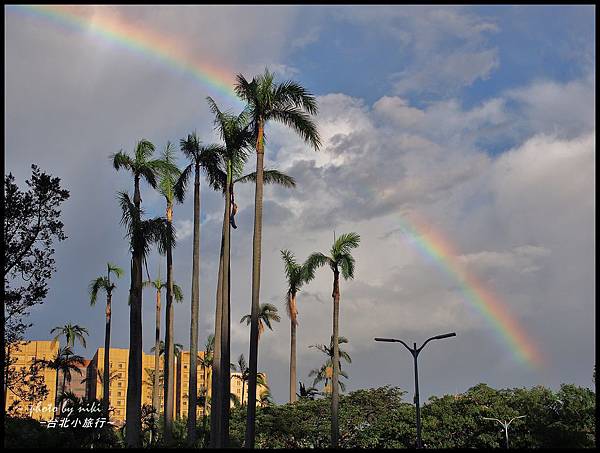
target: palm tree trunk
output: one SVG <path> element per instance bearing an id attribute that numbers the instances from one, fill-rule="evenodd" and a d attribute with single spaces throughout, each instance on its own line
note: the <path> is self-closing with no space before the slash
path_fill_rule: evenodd
<path id="1" fill-rule="evenodd" d="M 193 446 L 196 440 L 196 417 L 197 395 L 197 365 L 198 343 L 199 303 L 199 271 L 200 249 L 200 179 L 199 175 L 200 169 L 198 164 L 196 164 L 195 172 L 194 193 L 194 221 L 193 244 L 192 282 L 191 287 L 191 315 L 190 338 L 190 362 L 188 394 L 189 398 L 188 405 L 188 412 L 187 435 L 188 445 Z"/>
<path id="2" fill-rule="evenodd" d="M 171 244 L 168 244 L 167 251 L 167 283 L 165 337 L 165 398 L 164 405 L 165 441 L 168 445 L 172 440 L 172 433 L 174 394 L 174 363 L 175 359 L 174 354 L 173 320 L 174 316 L 173 297 L 173 275 L 172 248 Z M 173 211 L 172 210 L 172 203 L 168 201 L 167 204 L 166 215 L 168 223 L 172 224 Z"/>
<path id="3" fill-rule="evenodd" d="M 339 300 L 340 296 L 339 287 L 339 273 L 336 269 L 334 273 L 333 300 L 333 348 L 334 352 L 333 363 L 332 390 L 331 410 L 332 414 L 331 431 L 331 440 L 332 448 L 338 448 L 339 438 L 339 424 L 338 417 L 339 395 L 338 389 L 339 369 L 339 346 L 338 342 L 339 332 Z"/>
<path id="4" fill-rule="evenodd" d="M 112 295 L 110 291 L 107 294 L 106 316 L 105 329 L 104 361 L 103 380 L 103 413 L 108 421 L 109 417 L 109 413 L 110 403 L 109 399 L 110 371 L 110 342 L 111 320 L 111 303 Z M 110 271 L 109 273 L 109 288 L 110 286 Z"/>
<path id="5" fill-rule="evenodd" d="M 143 251 L 136 248 L 132 253 L 132 265 L 130 295 L 130 339 L 126 415 L 126 446 L 136 448 L 141 447 L 141 414 L 142 380 L 142 269 Z M 135 175 L 134 203 L 139 216 L 141 201 L 139 185 L 139 176 Z M 141 220 L 138 216 L 137 223 Z"/>
<path id="6" fill-rule="evenodd" d="M 223 272 L 222 277 L 222 307 L 221 332 L 221 384 L 222 388 L 221 393 L 222 398 L 221 403 L 222 407 L 221 411 L 222 427 L 221 431 L 222 441 L 222 447 L 227 448 L 229 441 L 229 425 L 230 403 L 230 378 L 231 374 L 230 365 L 230 238 L 231 226 L 230 222 L 231 204 L 231 184 L 232 174 L 231 163 L 228 163 L 227 174 L 227 182 L 225 195 L 224 252 Z"/>
<path id="7" fill-rule="evenodd" d="M 224 257 L 224 240 L 226 225 L 226 211 L 224 214 L 222 232 L 221 249 L 217 285 L 216 305 L 215 316 L 215 331 L 211 387 L 211 426 L 210 443 L 212 448 L 221 448 L 221 431 L 222 427 L 221 418 L 221 384 L 220 380 L 221 370 L 221 352 L 222 334 L 221 330 L 222 324 L 222 295 L 223 291 L 222 284 L 223 265 Z"/>
<path id="8" fill-rule="evenodd" d="M 296 390 L 296 378 L 297 380 L 296 371 L 296 323 L 295 318 L 293 315 L 291 319 L 290 353 L 290 372 L 289 389 L 290 403 L 297 401 Z M 295 309 L 295 295 L 290 295 L 293 301 L 291 305 L 292 309 Z"/>
<path id="9" fill-rule="evenodd" d="M 141 415 L 142 393 L 142 296 L 141 292 L 142 282 L 142 251 L 134 251 L 132 267 L 132 282 L 130 312 L 130 342 L 128 372 L 127 403 L 126 410 L 126 443 L 128 447 L 138 448 L 141 447 Z"/>
<path id="10" fill-rule="evenodd" d="M 255 211 L 253 241 L 252 287 L 251 323 L 250 338 L 248 400 L 254 402 L 256 398 L 257 365 L 258 357 L 258 325 L 260 282 L 261 252 L 263 195 L 264 178 L 263 174 L 264 168 L 264 143 L 263 139 L 264 129 L 264 122 L 259 121 L 256 147 L 257 155 L 255 190 Z M 255 438 L 255 428 L 256 404 L 248 404 L 247 417 L 247 422 L 245 438 L 245 448 L 254 448 Z"/>
<path id="11" fill-rule="evenodd" d="M 155 335 L 154 369 L 154 375 L 152 395 L 152 405 L 156 412 L 155 411 L 154 418 L 156 424 L 158 422 L 161 404 L 159 397 L 159 390 L 160 384 L 159 380 L 160 356 L 160 327 L 161 305 L 161 300 L 160 287 L 156 294 L 156 312 Z"/>
<path id="12" fill-rule="evenodd" d="M 243 377 L 242 379 L 242 386 L 241 401 L 241 405 L 243 408 L 244 404 L 244 400 L 245 388 L 246 381 Z"/>

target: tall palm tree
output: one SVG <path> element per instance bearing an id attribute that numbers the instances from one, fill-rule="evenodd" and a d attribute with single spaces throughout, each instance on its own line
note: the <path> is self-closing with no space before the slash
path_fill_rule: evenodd
<path id="1" fill-rule="evenodd" d="M 231 200 L 233 175 L 243 169 L 243 165 L 246 159 L 252 136 L 247 127 L 247 118 L 244 112 L 237 116 L 222 112 L 211 97 L 207 97 L 209 106 L 215 116 L 214 124 L 225 144 L 220 155 L 220 167 L 222 176 L 221 185 L 225 198 L 225 207 L 222 231 L 215 323 L 215 348 L 213 368 L 213 382 L 211 428 L 211 445 L 216 448 L 226 447 L 229 439 L 229 400 L 224 396 L 230 394 L 230 289 L 230 242 L 231 220 Z"/>
<path id="2" fill-rule="evenodd" d="M 277 307 L 270 303 L 260 304 L 259 319 L 259 340 L 265 328 L 265 324 L 270 330 L 274 330 L 272 328 L 271 322 L 280 322 L 280 318 Z M 241 318 L 240 323 L 246 322 L 246 325 L 249 325 L 251 320 L 251 315 L 247 314 Z"/>
<path id="3" fill-rule="evenodd" d="M 339 338 L 339 304 L 340 298 L 339 279 L 340 271 L 344 279 L 352 279 L 354 275 L 355 261 L 351 253 L 352 249 L 358 247 L 360 241 L 360 237 L 357 233 L 351 232 L 352 233 L 342 234 L 336 241 L 335 238 L 329 256 L 319 252 L 311 254 L 307 260 L 307 265 L 313 270 L 319 267 L 328 264 L 334 275 L 332 296 L 333 300 L 333 365 L 332 388 L 332 400 L 331 404 L 332 410 L 331 437 L 332 448 L 337 448 L 339 439 L 339 428 L 338 417 L 339 395 L 338 386 L 340 370 Z"/>
<path id="4" fill-rule="evenodd" d="M 152 281 L 150 280 L 144 281 L 143 286 L 155 288 L 156 294 L 156 313 L 155 336 L 155 342 L 154 353 L 155 357 L 154 364 L 154 376 L 158 375 L 160 364 L 160 327 L 161 305 L 161 291 L 167 287 L 167 283 L 161 280 L 160 275 L 160 265 L 159 267 L 158 278 Z M 159 381 L 160 380 L 156 379 L 153 381 L 152 394 L 152 405 L 155 410 L 154 417 L 156 418 L 155 423 L 158 423 L 158 419 L 160 410 Z M 176 302 L 181 302 L 183 298 L 182 290 L 177 284 L 173 284 L 173 290 Z"/>
<path id="5" fill-rule="evenodd" d="M 167 242 L 166 254 L 167 262 L 166 301 L 165 330 L 165 351 L 164 414 L 164 431 L 165 443 L 172 442 L 173 415 L 175 372 L 175 361 L 173 346 L 174 338 L 173 327 L 174 321 L 173 292 L 173 264 L 172 251 L 175 245 Z M 160 159 L 161 163 L 158 173 L 159 177 L 158 188 L 159 193 L 164 196 L 166 203 L 166 220 L 172 227 L 173 217 L 173 203 L 175 199 L 174 189 L 181 173 L 176 164 L 175 151 L 171 143 L 167 142 Z"/>
<path id="6" fill-rule="evenodd" d="M 249 396 L 253 401 L 256 397 L 256 381 L 258 358 L 258 318 L 260 294 L 260 277 L 264 173 L 264 132 L 267 123 L 272 120 L 282 123 L 296 131 L 304 141 L 310 144 L 317 150 L 320 145 L 320 139 L 315 125 L 310 116 L 317 113 L 317 105 L 315 97 L 298 84 L 292 81 L 276 84 L 272 73 L 265 69 L 265 73 L 248 81 L 240 73 L 234 88 L 238 96 L 247 103 L 246 111 L 250 118 L 250 126 L 254 137 L 257 156 L 256 166 L 254 232 L 253 245 L 251 326 L 249 367 L 250 367 Z M 255 405 L 250 405 L 247 414 L 247 424 L 245 446 L 254 449 L 255 433 L 255 420 L 256 410 Z"/>
<path id="7" fill-rule="evenodd" d="M 137 142 L 133 157 L 122 151 L 111 155 L 113 166 L 117 171 L 123 169 L 130 172 L 134 179 L 134 194 L 132 202 L 127 192 L 120 192 L 118 196 L 122 212 L 122 218 L 121 223 L 127 228 L 127 235 L 130 240 L 130 249 L 132 256 L 131 265 L 130 304 L 130 337 L 126 416 L 126 444 L 130 447 L 141 447 L 142 365 L 142 266 L 151 244 L 172 233 L 167 231 L 164 219 L 142 220 L 140 181 L 142 177 L 154 189 L 157 184 L 157 173 L 165 164 L 159 159 L 150 159 L 154 151 L 154 146 L 150 141 L 143 139 Z"/>
<path id="8" fill-rule="evenodd" d="M 56 371 L 56 383 L 55 400 L 57 404 L 60 402 L 59 387 L 59 373 L 61 373 L 63 377 L 61 395 L 64 395 L 66 390 L 66 383 L 72 380 L 71 372 L 75 372 L 81 375 L 82 373 L 81 368 L 84 364 L 85 360 L 82 356 L 74 354 L 70 346 L 64 346 L 66 347 L 59 348 L 54 358 L 50 360 L 44 359 L 38 359 L 34 360 L 34 363 Z"/>
<path id="9" fill-rule="evenodd" d="M 106 276 L 100 276 L 90 282 L 89 287 L 90 299 L 90 303 L 93 307 L 96 302 L 99 290 L 105 290 L 107 298 L 105 316 L 105 333 L 104 356 L 104 376 L 103 383 L 103 412 L 107 417 L 110 405 L 109 390 L 110 381 L 109 377 L 110 369 L 110 342 L 111 320 L 111 311 L 112 293 L 116 286 L 111 280 L 111 273 L 120 279 L 124 272 L 121 268 L 111 263 L 107 263 L 107 271 Z"/>
<path id="10" fill-rule="evenodd" d="M 296 381 L 297 377 L 296 352 L 296 329 L 298 324 L 297 317 L 298 313 L 296 297 L 302 286 L 311 281 L 314 277 L 314 272 L 309 272 L 311 271 L 305 263 L 301 265 L 296 260 L 292 252 L 286 249 L 281 251 L 285 271 L 287 280 L 286 305 L 287 312 L 290 319 L 291 330 L 290 337 L 290 362 L 289 391 L 290 403 L 296 402 Z"/>
<path id="11" fill-rule="evenodd" d="M 203 146 L 194 132 L 185 139 L 180 139 L 180 147 L 185 156 L 190 160 L 190 164 L 182 171 L 174 188 L 174 194 L 178 201 L 182 203 L 185 197 L 185 190 L 191 174 L 194 173 L 194 211 L 193 252 L 191 298 L 190 341 L 190 358 L 189 391 L 190 398 L 188 409 L 187 437 L 189 445 L 193 445 L 196 439 L 196 418 L 197 372 L 197 365 L 196 360 L 198 348 L 198 335 L 200 292 L 199 284 L 200 266 L 200 180 L 201 170 L 207 175 L 210 182 L 219 158 L 218 152 L 222 147 L 215 145 Z"/>

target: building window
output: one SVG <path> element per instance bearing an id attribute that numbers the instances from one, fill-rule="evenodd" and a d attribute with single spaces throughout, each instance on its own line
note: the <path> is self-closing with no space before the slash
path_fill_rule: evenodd
<path id="1" fill-rule="evenodd" d="M 121 406 L 122 404 L 123 406 L 123 401 L 122 400 L 118 400 L 117 404 Z"/>
<path id="2" fill-rule="evenodd" d="M 119 368 L 123 368 L 123 363 L 119 363 Z"/>

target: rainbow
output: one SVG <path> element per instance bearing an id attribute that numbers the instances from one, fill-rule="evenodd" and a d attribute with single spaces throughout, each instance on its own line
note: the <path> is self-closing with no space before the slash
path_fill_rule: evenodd
<path id="1" fill-rule="evenodd" d="M 197 81 L 215 93 L 235 102 L 237 107 L 242 104 L 233 89 L 235 79 L 231 71 L 189 54 L 184 51 L 185 45 L 148 28 L 138 26 L 98 9 L 90 20 L 84 6 L 80 5 L 7 5 L 6 10 L 29 16 L 43 19 L 68 29 L 89 33 L 93 36 L 118 45 L 138 55 L 153 58 L 160 62 L 169 69 L 179 71 Z"/>
<path id="2" fill-rule="evenodd" d="M 407 217 L 400 219 L 400 230 L 411 245 L 415 247 L 423 256 L 432 262 L 446 274 L 459 284 L 462 293 L 469 304 L 482 314 L 498 335 L 503 343 L 509 347 L 518 361 L 535 368 L 541 367 L 544 362 L 542 354 L 518 322 L 515 317 L 511 315 L 507 307 L 479 280 L 471 274 L 467 273 L 457 258 L 459 256 L 455 251 L 448 240 L 436 231 L 417 214 L 412 213 L 409 221 Z"/>

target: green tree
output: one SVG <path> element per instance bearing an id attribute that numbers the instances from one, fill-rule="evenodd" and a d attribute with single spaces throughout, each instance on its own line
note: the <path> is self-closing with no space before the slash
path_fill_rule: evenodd
<path id="1" fill-rule="evenodd" d="M 96 302 L 99 291 L 101 290 L 105 291 L 107 297 L 105 315 L 105 333 L 104 356 L 103 401 L 103 412 L 107 417 L 110 405 L 109 389 L 110 357 L 111 314 L 112 293 L 116 286 L 111 280 L 111 274 L 120 279 L 123 274 L 123 270 L 114 264 L 107 263 L 107 271 L 106 276 L 100 276 L 90 282 L 89 287 L 90 303 L 93 307 Z"/>
<path id="2" fill-rule="evenodd" d="M 130 308 L 130 337 L 126 415 L 126 444 L 130 447 L 141 447 L 142 364 L 142 266 L 152 244 L 157 243 L 165 250 L 174 243 L 174 233 L 172 229 L 172 225 L 163 218 L 142 220 L 140 181 L 142 177 L 153 189 L 157 186 L 157 172 L 166 165 L 159 159 L 151 159 L 155 146 L 147 140 L 142 139 L 136 145 L 133 157 L 121 151 L 111 156 L 113 167 L 118 171 L 122 169 L 130 172 L 134 179 L 134 191 L 133 202 L 126 192 L 120 192 L 118 196 L 122 214 L 121 224 L 126 227 L 130 250 L 132 257 L 131 263 Z"/>
<path id="3" fill-rule="evenodd" d="M 167 239 L 166 257 L 167 261 L 166 302 L 165 333 L 165 359 L 164 406 L 164 438 L 168 445 L 172 440 L 172 434 L 175 375 L 175 360 L 173 347 L 174 339 L 174 316 L 173 297 L 174 293 L 172 252 L 175 245 Z M 181 174 L 176 164 L 175 151 L 169 141 L 161 154 L 161 163 L 158 173 L 159 177 L 158 188 L 159 193 L 166 199 L 166 221 L 172 229 L 173 215 L 173 203 L 175 199 L 175 186 Z"/>
<path id="4" fill-rule="evenodd" d="M 201 200 L 200 191 L 200 173 L 204 172 L 208 178 L 210 184 L 214 174 L 214 170 L 218 163 L 220 146 L 215 145 L 203 146 L 195 132 L 180 140 L 180 148 L 191 164 L 184 168 L 174 187 L 174 194 L 178 201 L 182 203 L 185 197 L 185 190 L 191 175 L 194 174 L 194 190 L 193 251 L 191 297 L 190 340 L 190 368 L 188 388 L 191 396 L 188 408 L 187 438 L 190 446 L 194 444 L 196 437 L 196 416 L 197 372 L 198 329 L 199 317 L 200 289 L 200 204 Z"/>
<path id="5" fill-rule="evenodd" d="M 60 395 L 65 394 L 66 386 L 66 382 L 70 383 L 72 378 L 71 372 L 75 372 L 81 375 L 82 373 L 81 368 L 85 362 L 82 356 L 74 354 L 70 346 L 64 346 L 66 347 L 59 348 L 54 358 L 50 360 L 44 359 L 36 359 L 35 363 L 56 371 L 56 387 L 55 400 L 58 404 Z M 63 375 L 63 380 L 61 388 L 61 394 L 58 393 L 59 385 L 59 373 Z"/>
<path id="6" fill-rule="evenodd" d="M 249 398 L 253 401 L 256 397 L 256 387 L 258 356 L 258 320 L 260 293 L 260 278 L 264 173 L 264 135 L 266 124 L 271 120 L 279 122 L 291 128 L 298 133 L 303 140 L 318 149 L 320 145 L 320 139 L 315 125 L 310 116 L 317 113 L 316 98 L 296 82 L 290 81 L 278 84 L 274 82 L 273 74 L 266 70 L 264 74 L 254 77 L 251 81 L 247 81 L 242 74 L 238 74 L 235 89 L 238 96 L 247 103 L 246 111 L 250 118 L 250 125 L 255 142 L 256 155 L 255 208 L 253 246 L 251 322 L 249 367 L 250 365 Z M 247 412 L 246 447 L 253 448 L 255 437 L 255 421 L 256 409 L 254 405 L 250 405 Z"/>
<path id="7" fill-rule="evenodd" d="M 332 413 L 331 434 L 333 447 L 337 448 L 339 444 L 338 408 L 339 402 L 338 386 L 340 370 L 340 366 L 339 344 L 338 340 L 339 334 L 339 305 L 340 299 L 339 278 L 340 272 L 345 280 L 354 279 L 355 260 L 351 253 L 352 249 L 358 247 L 360 240 L 360 236 L 352 231 L 351 233 L 343 234 L 336 240 L 335 239 L 329 256 L 319 252 L 312 253 L 307 260 L 307 264 L 312 271 L 317 268 L 327 264 L 334 273 L 332 298 L 333 302 L 333 365 L 331 409 Z"/>
<path id="8" fill-rule="evenodd" d="M 260 304 L 259 317 L 259 339 L 263 332 L 264 332 L 265 326 L 272 330 L 273 330 L 271 322 L 280 322 L 280 318 L 277 307 L 270 303 Z M 240 323 L 246 322 L 246 325 L 249 325 L 251 321 L 251 315 L 247 314 L 241 318 Z"/>
<path id="9" fill-rule="evenodd" d="M 25 332 L 31 325 L 26 319 L 32 307 L 44 302 L 48 291 L 47 282 L 56 270 L 53 245 L 66 239 L 61 219 L 61 206 L 70 196 L 69 191 L 61 187 L 60 178 L 41 172 L 36 165 L 31 165 L 31 178 L 26 180 L 27 190 L 20 190 L 12 173 L 5 175 L 3 212 L 4 252 L 3 268 L 4 292 L 0 299 L 1 333 L 0 362 L 3 368 L 0 374 L 0 382 L 2 389 L 0 405 L 4 414 L 6 407 L 6 391 L 18 376 L 10 376 L 15 361 L 11 356 L 11 351 L 16 351 L 23 342 Z"/>
<path id="10" fill-rule="evenodd" d="M 296 352 L 296 331 L 298 323 L 297 318 L 298 313 L 297 306 L 297 294 L 303 285 L 311 281 L 314 277 L 314 272 L 310 272 L 310 270 L 305 263 L 301 265 L 296 260 L 292 252 L 286 249 L 281 251 L 287 281 L 286 304 L 287 313 L 290 319 L 291 332 L 290 335 L 290 363 L 289 386 L 289 395 L 291 403 L 296 401 L 296 383 L 297 375 Z"/>
<path id="11" fill-rule="evenodd" d="M 232 376 L 242 382 L 242 400 L 240 403 L 241 406 L 245 405 L 243 400 L 245 393 L 245 386 L 249 379 L 249 369 L 246 362 L 245 358 L 243 354 L 241 354 L 238 359 L 237 363 L 232 365 L 232 369 L 240 373 L 241 374 Z M 264 387 L 268 387 L 264 373 L 258 373 L 257 378 L 257 384 Z"/>
<path id="12" fill-rule="evenodd" d="M 225 207 L 222 231 L 215 323 L 215 347 L 212 380 L 211 431 L 211 441 L 212 447 L 220 448 L 227 446 L 229 433 L 229 414 L 230 406 L 229 399 L 225 396 L 230 394 L 230 249 L 232 180 L 234 174 L 242 171 L 247 156 L 251 135 L 247 128 L 247 118 L 244 112 L 237 116 L 222 112 L 211 97 L 207 98 L 209 106 L 215 117 L 214 124 L 225 144 L 220 153 L 221 186 L 225 197 Z"/>

